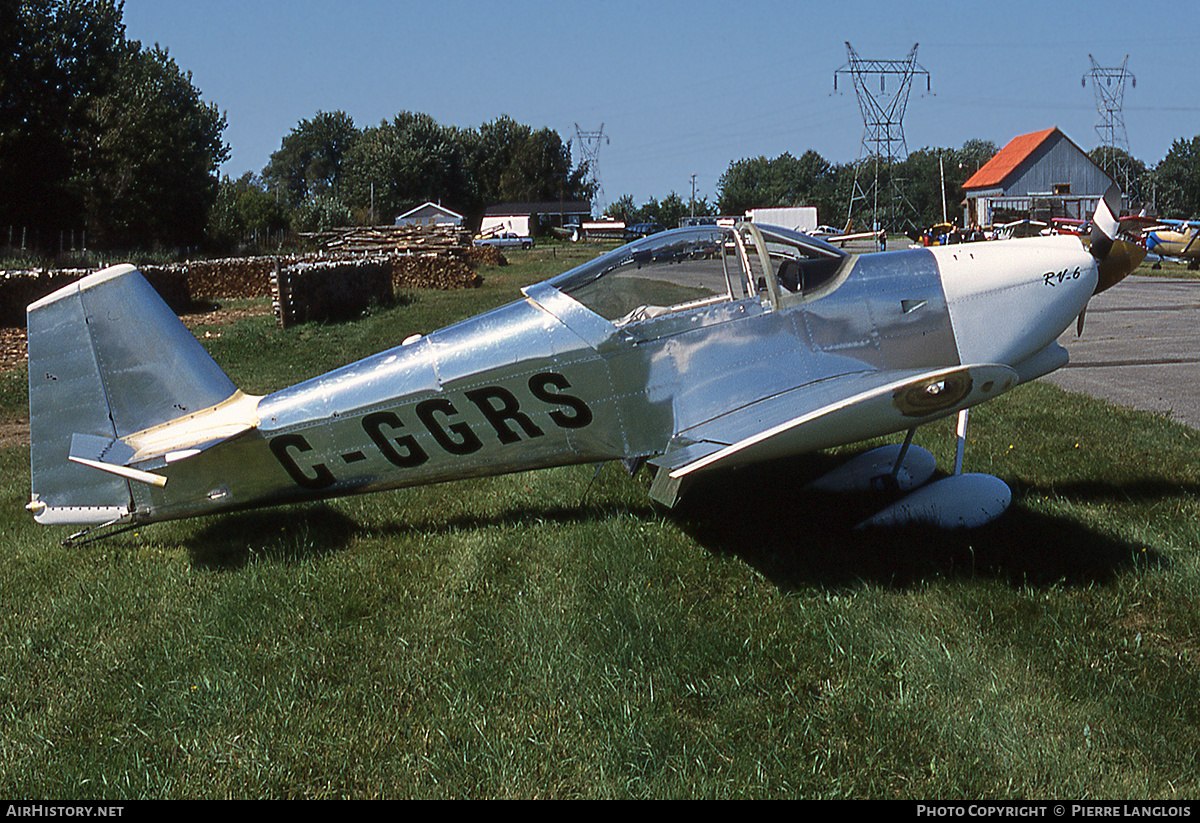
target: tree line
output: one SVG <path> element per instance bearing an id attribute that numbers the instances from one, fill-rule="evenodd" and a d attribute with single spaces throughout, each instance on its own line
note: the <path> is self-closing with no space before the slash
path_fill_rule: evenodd
<path id="1" fill-rule="evenodd" d="M 572 167 L 571 144 L 549 128 L 535 129 L 504 116 L 475 128 L 444 127 L 427 114 L 404 112 L 378 125 L 359 129 L 345 112 L 319 112 L 311 119 L 302 120 L 281 142 L 260 175 L 248 173 L 236 181 L 223 178 L 208 229 L 215 243 L 228 243 L 249 233 L 278 231 L 283 228 L 298 232 L 315 231 L 339 225 L 391 223 L 400 213 L 426 202 L 436 202 L 465 215 L 469 223 L 478 223 L 486 206 L 502 202 L 589 201 L 593 192 L 585 164 Z"/>
<path id="2" fill-rule="evenodd" d="M 391 222 L 399 212 L 430 199 L 477 219 L 487 204 L 509 200 L 589 200 L 591 193 L 586 166 L 572 167 L 570 144 L 549 128 L 535 129 L 503 116 L 474 130 L 443 126 L 426 114 L 403 112 L 375 126 L 359 129 L 344 112 L 321 112 L 292 129 L 261 173 L 249 172 L 236 180 L 217 175 L 230 150 L 223 137 L 227 121 L 164 49 L 127 39 L 120 0 L 7 0 L 0 9 L 0 234 L 0 241 L 45 250 L 57 249 L 64 235 L 98 249 L 198 248 L 226 251 L 248 235 L 265 236 L 353 223 Z"/>
<path id="3" fill-rule="evenodd" d="M 907 222 L 921 229 L 944 221 L 961 222 L 964 183 L 999 150 L 990 140 L 968 140 L 959 149 L 927 147 L 910 153 L 905 160 L 875 167 L 869 158 L 863 163 L 832 164 L 810 149 L 798 157 L 786 152 L 772 159 L 762 156 L 732 161 L 718 181 L 715 203 L 703 198 L 686 202 L 675 191 L 662 201 L 652 198 L 638 207 L 631 195 L 623 195 L 607 207 L 606 215 L 631 223 L 656 222 L 671 228 L 684 216 L 740 215 L 753 208 L 816 206 L 820 220 L 844 229 L 851 215 L 851 202 L 874 186 L 877 171 L 881 202 L 897 190 L 906 199 L 902 211 Z M 1153 168 L 1123 152 L 1100 147 L 1089 153 L 1090 158 L 1120 183 L 1135 204 L 1152 204 L 1160 216 L 1200 217 L 1200 135 L 1189 140 L 1177 139 L 1164 159 Z M 877 219 L 888 230 L 903 231 L 906 226 L 887 224 L 894 212 L 889 201 L 875 210 L 873 202 L 858 202 L 854 207 L 851 230 L 868 230 Z"/>
<path id="4" fill-rule="evenodd" d="M 249 236 L 270 237 L 339 225 L 393 222 L 396 215 L 425 201 L 438 202 L 476 222 L 486 206 L 500 202 L 589 200 L 593 193 L 586 164 L 573 165 L 571 145 L 550 128 L 536 129 L 503 116 L 474 128 L 445 127 L 426 114 L 404 111 L 374 126 L 358 127 L 344 111 L 320 112 L 294 126 L 263 169 L 234 179 L 217 174 L 229 155 L 225 118 L 163 48 L 126 39 L 120 0 L 8 0 L 0 11 L 0 244 L 17 242 L 16 231 L 30 247 L 53 248 L 66 233 L 100 249 L 204 247 L 211 251 L 229 250 Z M 740 214 L 753 207 L 816 206 L 823 222 L 843 225 L 856 190 L 854 163 L 833 164 L 812 151 L 732 161 L 718 181 L 716 199 L 685 199 L 675 192 L 638 206 L 629 194 L 617 199 L 605 212 L 629 223 L 656 222 L 671 228 L 687 215 Z M 880 169 L 880 192 L 890 193 L 896 180 L 918 225 L 930 225 L 959 212 L 963 182 L 996 152 L 995 144 L 973 139 L 959 148 L 925 148 Z M 1178 140 L 1156 166 L 1098 149 L 1091 156 L 1107 170 L 1119 159 L 1128 171 L 1127 189 L 1156 204 L 1160 214 L 1179 217 L 1200 216 L 1200 136 Z M 856 213 L 856 228 L 867 228 L 877 216 L 866 209 Z M 873 169 L 860 171 L 858 187 L 868 184 Z"/>
<path id="5" fill-rule="evenodd" d="M 35 235 L 26 239 L 39 246 L 54 245 L 63 232 L 77 233 L 98 246 L 131 246 L 150 242 L 172 245 L 196 245 L 204 240 L 204 221 L 217 190 L 216 169 L 229 155 L 221 137 L 226 121 L 215 105 L 203 101 L 189 74 L 180 69 L 165 49 L 126 39 L 122 20 L 123 4 L 100 0 L 9 0 L 0 13 L 0 228 L 18 227 Z"/>
<path id="6" fill-rule="evenodd" d="M 762 156 L 733 161 L 719 179 L 717 200 L 710 204 L 706 198 L 685 203 L 674 191 L 660 203 L 654 197 L 638 208 L 629 194 L 609 205 L 607 215 L 630 222 L 658 222 L 670 228 L 686 215 L 740 215 L 753 208 L 816 206 L 819 219 L 845 229 L 856 182 L 856 163 L 833 164 L 811 149 L 796 157 L 788 151 L 773 159 Z M 879 186 L 883 196 L 891 196 L 893 179 L 903 184 L 900 189 L 911 204 L 907 216 L 921 226 L 942 222 L 942 186 L 948 194 L 947 211 L 952 220 L 958 210 L 962 184 L 997 152 L 996 146 L 988 141 L 970 140 L 961 149 L 921 149 L 900 163 L 879 166 Z M 868 229 L 876 219 L 870 203 L 855 209 L 853 229 Z M 875 186 L 874 166 L 858 170 L 858 190 Z M 881 221 L 886 224 L 885 209 L 879 208 Z"/>

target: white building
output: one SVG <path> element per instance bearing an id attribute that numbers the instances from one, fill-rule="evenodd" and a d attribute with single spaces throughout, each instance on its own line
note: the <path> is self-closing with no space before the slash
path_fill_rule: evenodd
<path id="1" fill-rule="evenodd" d="M 427 202 L 397 217 L 395 221 L 396 226 L 415 225 L 430 227 L 439 226 L 460 226 L 464 219 L 462 215 L 433 202 Z"/>

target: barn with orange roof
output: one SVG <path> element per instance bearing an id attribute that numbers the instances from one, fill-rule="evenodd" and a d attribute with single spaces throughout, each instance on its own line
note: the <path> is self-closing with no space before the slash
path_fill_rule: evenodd
<path id="1" fill-rule="evenodd" d="M 966 225 L 985 226 L 1026 218 L 1045 220 L 1052 218 L 1086 219 L 1093 212 L 1096 202 L 1113 182 L 1111 177 L 1058 128 L 1054 127 L 1014 138 L 963 184 Z"/>

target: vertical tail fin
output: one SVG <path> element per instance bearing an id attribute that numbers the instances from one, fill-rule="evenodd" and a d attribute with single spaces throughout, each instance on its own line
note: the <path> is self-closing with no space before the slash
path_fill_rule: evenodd
<path id="1" fill-rule="evenodd" d="M 128 478 L 70 460 L 73 439 L 79 434 L 81 442 L 108 442 L 226 400 L 238 390 L 133 265 L 119 265 L 97 272 L 30 305 L 27 310 L 31 444 L 32 500 L 29 507 L 39 523 L 105 524 L 131 513 L 134 497 Z"/>

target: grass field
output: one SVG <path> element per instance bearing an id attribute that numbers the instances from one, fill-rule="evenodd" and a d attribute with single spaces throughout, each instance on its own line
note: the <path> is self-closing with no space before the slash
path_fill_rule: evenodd
<path id="1" fill-rule="evenodd" d="M 881 502 L 867 497 L 820 497 L 799 488 L 841 458 L 824 454 L 712 477 L 673 512 L 650 503 L 645 475 L 630 478 L 620 466 L 576 467 L 147 527 L 84 547 L 62 548 L 65 530 L 37 527 L 22 508 L 30 493 L 26 449 L 1 449 L 0 795 L 12 798 L 409 797 L 1195 798 L 1200 795 L 1200 511 L 1200 434 L 1159 415 L 1136 414 L 1034 383 L 972 412 L 966 469 L 995 473 L 1014 489 L 1014 506 L 998 522 L 973 532 L 853 532 L 849 527 Z M 267 317 L 219 328 L 205 343 L 237 383 L 251 392 L 269 391 L 516 296 L 518 288 L 581 260 L 571 246 L 511 255 L 513 265 L 485 270 L 486 286 L 469 292 L 418 292 L 355 323 L 277 329 Z M 921 429 L 917 441 L 952 466 L 954 433 L 949 422 Z M 19 414 L 25 375 L 0 376 L 0 409 Z"/>

